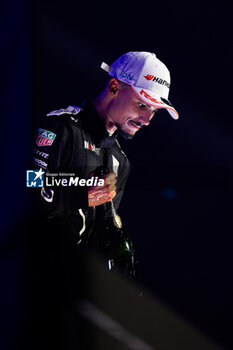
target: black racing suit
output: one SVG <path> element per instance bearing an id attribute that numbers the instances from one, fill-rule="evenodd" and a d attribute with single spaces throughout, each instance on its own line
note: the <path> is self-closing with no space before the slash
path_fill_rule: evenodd
<path id="1" fill-rule="evenodd" d="M 72 106 L 49 113 L 44 119 L 37 132 L 34 148 L 34 165 L 38 168 L 43 168 L 45 172 L 52 174 L 74 174 L 81 179 L 87 179 L 101 167 L 107 168 L 111 172 L 117 173 L 117 193 L 113 201 L 114 206 L 117 211 L 123 193 L 129 171 L 129 162 L 125 154 L 122 150 L 117 140 L 117 131 L 110 137 L 101 119 L 91 102 L 86 101 L 81 108 Z M 88 186 L 57 186 L 59 187 L 42 188 L 38 197 L 39 207 L 43 217 L 46 217 L 48 221 L 58 223 L 59 228 L 66 227 L 66 235 L 72 236 L 73 241 L 77 243 L 87 242 L 88 237 L 88 244 L 100 245 L 103 249 L 112 245 L 111 239 L 116 241 L 116 236 L 123 232 L 119 230 L 117 235 L 116 230 L 113 224 L 112 209 L 109 202 L 103 204 L 94 208 L 88 206 Z M 109 231 L 114 231 L 114 237 L 109 240 Z M 113 245 L 111 249 L 116 249 L 116 242 Z M 106 237 L 106 228 L 108 228 L 108 233 Z M 122 247 L 122 241 L 118 243 Z"/>
<path id="2" fill-rule="evenodd" d="M 29 344 L 28 348 L 39 349 L 48 344 L 52 348 L 64 349 L 71 348 L 79 348 L 86 331 L 84 326 L 83 332 L 83 320 L 78 321 L 75 305 L 80 294 L 82 294 L 89 254 L 86 254 L 86 249 L 96 249 L 104 259 L 106 268 L 123 272 L 128 278 L 135 277 L 135 255 L 132 243 L 124 228 L 120 229 L 113 225 L 112 209 L 110 201 L 94 208 L 88 206 L 88 186 L 47 186 L 30 189 L 30 193 L 36 194 L 36 203 L 35 217 L 30 220 L 28 232 L 28 247 L 25 264 L 25 298 L 27 307 L 25 313 L 25 326 L 21 333 L 25 344 Z M 117 193 L 113 201 L 116 211 L 122 196 L 129 171 L 129 162 L 117 141 L 117 133 L 109 136 L 98 114 L 92 104 L 86 101 L 82 107 L 69 107 L 63 110 L 54 111 L 43 117 L 37 132 L 33 148 L 34 170 L 42 169 L 45 173 L 56 174 L 73 174 L 80 179 L 86 179 L 100 167 L 108 168 L 108 171 L 117 173 Z"/>

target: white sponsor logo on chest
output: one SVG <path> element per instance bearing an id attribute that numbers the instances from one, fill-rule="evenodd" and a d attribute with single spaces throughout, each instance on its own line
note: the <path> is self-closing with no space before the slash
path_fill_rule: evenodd
<path id="1" fill-rule="evenodd" d="M 99 156 L 100 154 L 100 148 L 98 148 L 93 144 L 87 141 L 84 141 L 84 148 L 94 152 Z"/>

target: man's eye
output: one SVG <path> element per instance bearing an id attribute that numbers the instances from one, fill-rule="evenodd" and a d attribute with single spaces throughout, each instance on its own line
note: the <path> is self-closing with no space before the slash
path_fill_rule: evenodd
<path id="1" fill-rule="evenodd" d="M 146 106 L 142 103 L 138 102 L 138 105 L 140 109 L 144 109 Z"/>

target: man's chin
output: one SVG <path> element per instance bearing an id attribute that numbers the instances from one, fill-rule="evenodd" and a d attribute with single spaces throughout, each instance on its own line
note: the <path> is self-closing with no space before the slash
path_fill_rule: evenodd
<path id="1" fill-rule="evenodd" d="M 130 134 L 121 129 L 120 128 L 119 133 L 123 138 L 127 140 L 131 140 L 134 136 L 136 134 Z"/>
<path id="2" fill-rule="evenodd" d="M 119 124 L 117 125 L 116 125 L 118 129 L 119 133 L 124 139 L 129 140 L 130 140 L 134 137 L 135 133 L 133 134 L 131 134 L 123 130 Z"/>

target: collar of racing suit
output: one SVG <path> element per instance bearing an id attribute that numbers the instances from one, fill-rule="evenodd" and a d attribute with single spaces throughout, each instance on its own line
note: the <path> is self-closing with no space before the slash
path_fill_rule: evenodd
<path id="1" fill-rule="evenodd" d="M 98 147 L 102 148 L 111 148 L 113 145 L 118 135 L 118 130 L 117 130 L 110 136 L 103 123 L 100 116 L 93 105 L 90 100 L 85 100 L 82 106 L 83 110 L 84 110 L 85 116 L 83 119 L 83 127 L 87 129 L 90 134 L 92 138 L 95 142 Z"/>

